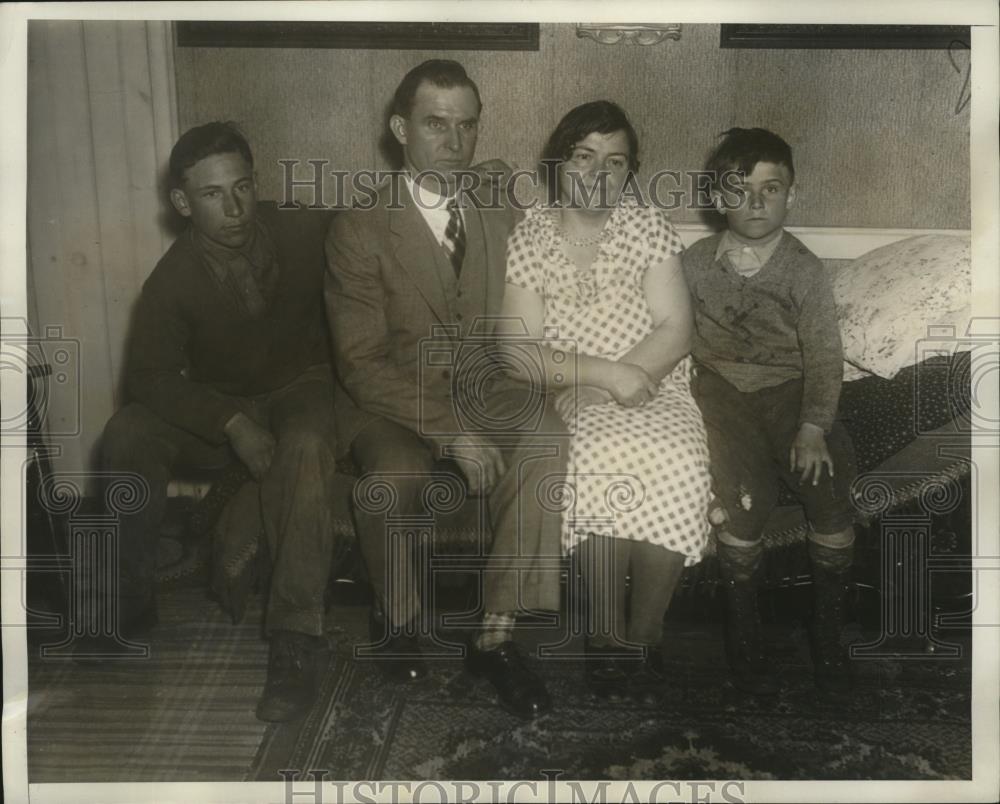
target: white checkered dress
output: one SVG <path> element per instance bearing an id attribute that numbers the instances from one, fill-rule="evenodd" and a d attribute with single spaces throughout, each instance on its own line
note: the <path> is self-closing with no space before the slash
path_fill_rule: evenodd
<path id="1" fill-rule="evenodd" d="M 641 408 L 626 408 L 614 403 L 586 407 L 578 415 L 568 463 L 574 498 L 563 516 L 563 547 L 568 553 L 589 533 L 596 532 L 656 544 L 686 555 L 686 566 L 700 561 L 710 529 L 706 514 L 710 496 L 709 456 L 701 414 L 690 393 L 690 358 L 685 358 L 663 382 L 655 399 Z M 624 200 L 608 221 L 609 236 L 600 246 L 591 270 L 581 273 L 562 251 L 556 210 L 536 209 L 519 224 L 508 241 L 507 282 L 540 294 L 545 300 L 544 319 L 547 343 L 571 349 L 570 340 L 581 354 L 617 360 L 652 331 L 653 322 L 642 284 L 646 268 L 682 251 L 681 242 L 664 212 Z"/>

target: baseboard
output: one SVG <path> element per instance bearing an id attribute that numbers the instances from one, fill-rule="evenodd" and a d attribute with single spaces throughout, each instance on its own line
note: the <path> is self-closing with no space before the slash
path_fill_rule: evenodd
<path id="1" fill-rule="evenodd" d="M 932 234 L 970 237 L 971 230 L 831 227 L 788 227 L 788 231 L 801 240 L 814 254 L 823 259 L 854 259 L 872 250 L 909 237 Z M 710 226 L 700 223 L 675 223 L 674 226 L 686 248 L 715 231 Z"/>

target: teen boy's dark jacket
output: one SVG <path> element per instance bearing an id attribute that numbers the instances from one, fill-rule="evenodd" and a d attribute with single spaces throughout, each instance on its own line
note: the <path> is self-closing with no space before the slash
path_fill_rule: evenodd
<path id="1" fill-rule="evenodd" d="M 130 399 L 146 405 L 165 420 L 214 444 L 226 441 L 223 426 L 240 408 L 238 399 L 281 388 L 311 366 L 330 362 L 322 292 L 324 271 L 323 235 L 330 216 L 278 210 L 263 202 L 258 207 L 258 217 L 269 228 L 274 239 L 280 273 L 274 297 L 264 314 L 254 319 L 241 313 L 225 299 L 208 272 L 190 230 L 178 237 L 145 282 L 134 318 L 127 364 L 126 385 Z"/>

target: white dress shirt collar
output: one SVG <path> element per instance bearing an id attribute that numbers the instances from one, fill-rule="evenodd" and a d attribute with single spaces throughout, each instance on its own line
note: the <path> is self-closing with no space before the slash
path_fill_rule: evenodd
<path id="1" fill-rule="evenodd" d="M 455 194 L 444 196 L 422 185 L 415 187 L 415 182 L 409 173 L 404 173 L 404 181 L 407 189 L 437 242 L 443 246 L 445 245 L 445 233 L 450 215 L 448 207 L 449 203 L 456 198 Z M 460 208 L 460 214 L 464 217 L 464 209 Z"/>

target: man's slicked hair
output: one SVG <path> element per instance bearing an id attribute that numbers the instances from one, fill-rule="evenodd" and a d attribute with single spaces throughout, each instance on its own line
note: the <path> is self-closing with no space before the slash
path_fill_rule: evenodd
<path id="1" fill-rule="evenodd" d="M 249 144 L 234 122 L 211 122 L 190 129 L 181 136 L 170 151 L 168 174 L 170 189 L 180 188 L 183 182 L 185 171 L 203 159 L 216 154 L 236 153 L 242 156 L 252 169 L 253 157 Z"/>
<path id="2" fill-rule="evenodd" d="M 795 174 L 790 146 L 779 136 L 768 130 L 761 128 L 743 128 L 735 127 L 721 133 L 722 140 L 710 156 L 706 166 L 707 170 L 715 175 L 714 183 L 718 183 L 720 177 L 726 172 L 736 170 L 748 177 L 760 161 L 783 165 L 788 169 L 791 181 L 794 182 Z"/>
<path id="3" fill-rule="evenodd" d="M 445 59 L 433 59 L 424 62 L 410 70 L 402 80 L 395 91 L 392 107 L 392 114 L 408 119 L 412 111 L 416 94 L 421 84 L 425 82 L 443 89 L 465 87 L 473 90 L 477 103 L 477 114 L 482 112 L 482 103 L 477 85 L 467 74 L 463 66 L 456 61 Z"/>

